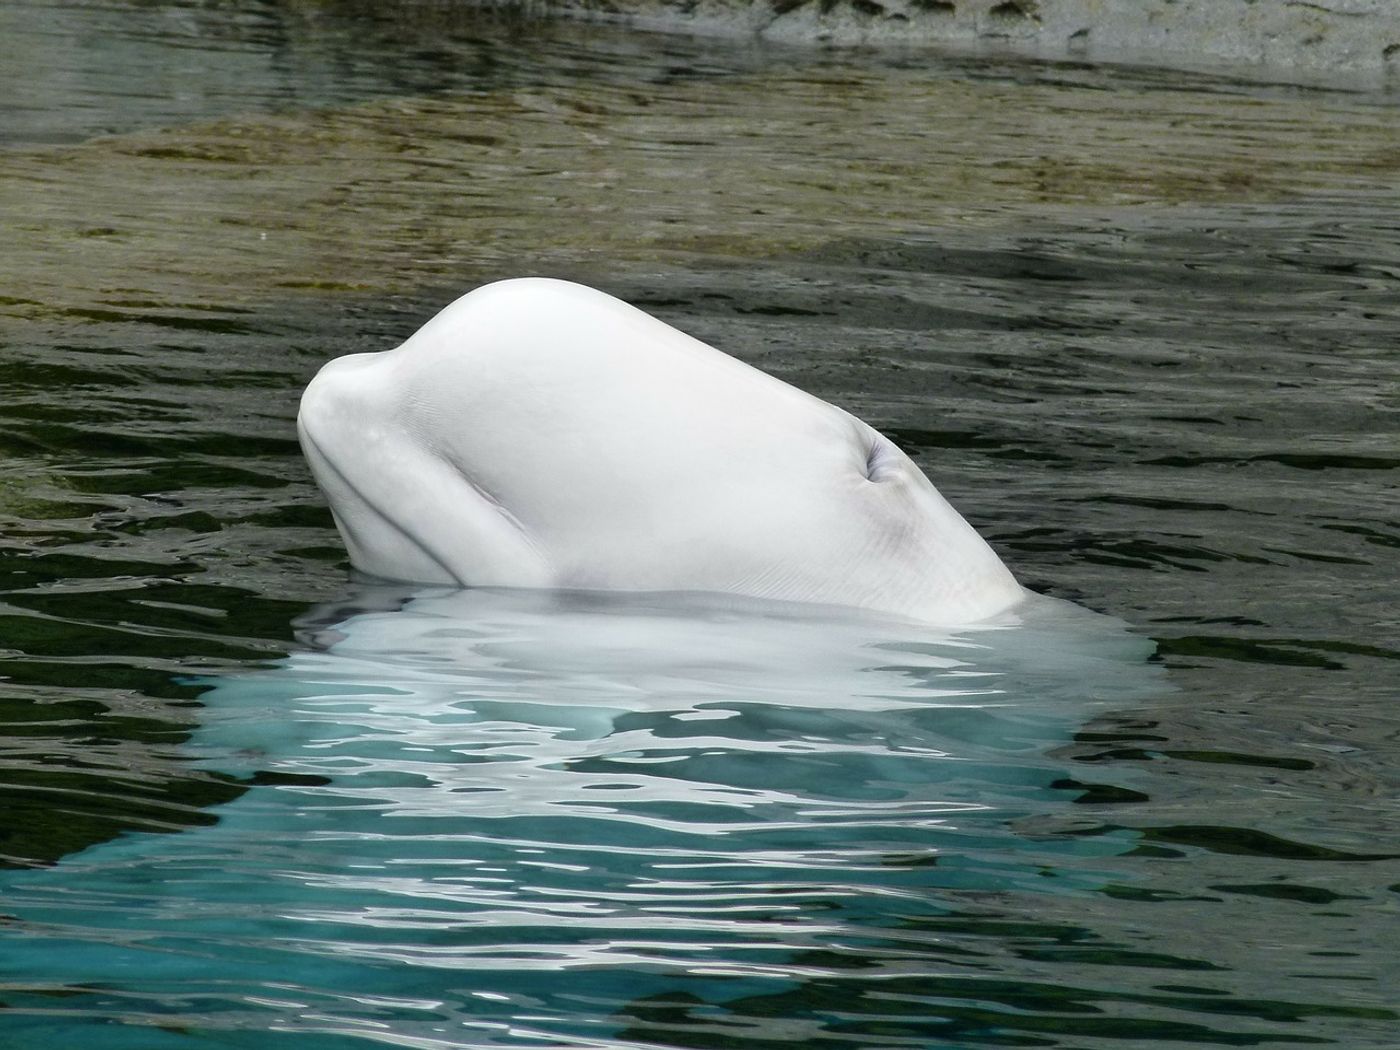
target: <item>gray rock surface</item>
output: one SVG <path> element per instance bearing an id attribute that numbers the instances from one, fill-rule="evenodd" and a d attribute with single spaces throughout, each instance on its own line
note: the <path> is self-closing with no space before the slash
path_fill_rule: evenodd
<path id="1" fill-rule="evenodd" d="M 1194 68 L 1233 67 L 1293 79 L 1348 77 L 1378 84 L 1400 84 L 1400 0 L 523 0 L 529 11 L 602 17 L 652 28 L 751 34 L 778 41 L 887 46 L 942 44 L 968 50 L 1050 58 L 1078 58 Z"/>

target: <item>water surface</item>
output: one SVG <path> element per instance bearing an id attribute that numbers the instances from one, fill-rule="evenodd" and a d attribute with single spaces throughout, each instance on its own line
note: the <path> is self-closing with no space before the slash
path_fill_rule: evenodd
<path id="1" fill-rule="evenodd" d="M 316 1045 L 483 1046 L 1393 1046 L 1400 1031 L 1396 732 L 1397 290 L 1400 256 L 1394 99 L 1159 73 L 769 50 L 411 11 L 394 19 L 340 5 L 15 4 L 4 7 L 0 189 L 8 242 L 0 264 L 4 790 L 1 1029 L 28 1045 L 137 1046 Z M 586 279 L 868 420 L 907 448 L 1028 585 L 1132 623 L 1102 627 L 1109 651 L 968 658 L 967 639 L 859 637 L 890 648 L 853 678 L 813 655 L 847 652 L 810 622 L 741 611 L 470 606 L 451 620 L 471 637 L 430 676 L 413 606 L 353 579 L 290 426 L 301 385 L 328 356 L 389 346 L 475 282 L 528 272 Z M 388 663 L 346 650 L 367 624 L 409 632 Z M 883 705 L 852 703 L 885 674 Z"/>

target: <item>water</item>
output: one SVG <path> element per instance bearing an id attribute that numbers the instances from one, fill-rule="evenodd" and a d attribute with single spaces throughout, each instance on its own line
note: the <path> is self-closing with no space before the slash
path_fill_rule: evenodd
<path id="1" fill-rule="evenodd" d="M 162 1046 L 539 1046 L 1395 1046 L 1400 1037 L 1396 576 L 1398 137 L 1394 98 L 1124 70 L 767 50 L 455 16 L 434 6 L 381 15 L 349 4 L 221 7 L 13 4 L 0 11 L 0 205 L 7 218 L 0 272 L 4 774 L 0 1041 L 7 1045 Z M 1110 615 L 948 637 L 821 610 L 496 594 L 414 596 L 353 578 L 291 434 L 298 389 L 327 356 L 389 346 L 474 282 L 533 271 L 587 280 L 864 417 L 903 444 L 1031 587 Z"/>

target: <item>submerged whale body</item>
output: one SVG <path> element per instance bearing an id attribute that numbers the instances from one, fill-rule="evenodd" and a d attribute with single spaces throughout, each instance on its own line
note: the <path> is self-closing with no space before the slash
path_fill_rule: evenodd
<path id="1" fill-rule="evenodd" d="M 98 1050 L 264 1045 L 268 1033 L 297 1032 L 298 1048 L 341 1048 L 369 1032 L 394 1045 L 445 1046 L 444 1028 L 477 1047 L 510 1030 L 556 1046 L 579 1046 L 579 1003 L 602 1004 L 584 1031 L 592 1046 L 639 1046 L 626 1005 L 701 994 L 719 1010 L 790 994 L 797 978 L 846 994 L 853 954 L 903 964 L 934 922 L 960 924 L 993 913 L 993 931 L 1099 905 L 1105 885 L 1127 880 L 1112 858 L 1136 845 L 1130 830 L 1081 835 L 1076 764 L 1052 753 L 1094 714 L 1151 696 L 1150 644 L 1108 618 L 1034 594 L 1017 610 L 1017 626 L 939 627 L 845 609 L 717 595 L 608 594 L 516 589 L 405 588 L 365 586 L 300 622 L 303 645 L 283 659 L 210 681 L 186 754 L 210 772 L 242 778 L 250 790 L 180 835 L 130 834 L 49 869 L 0 871 L 10 952 L 5 1023 L 56 1035 L 38 1043 Z M 949 955 L 940 939 L 927 965 L 944 966 Z"/>
<path id="2" fill-rule="evenodd" d="M 298 434 L 356 568 L 377 577 L 430 584 L 619 591 L 697 591 L 858 607 L 940 624 L 980 622 L 1019 604 L 1025 593 L 997 556 L 900 449 L 856 417 L 765 374 L 606 294 L 570 282 L 531 278 L 486 285 L 452 303 L 397 349 L 334 359 L 312 381 L 302 398 Z"/>
<path id="3" fill-rule="evenodd" d="M 1015 765 L 1015 796 L 1040 799 L 1062 764 L 1046 756 L 1097 710 L 1138 700 L 1156 686 L 1145 660 L 1153 646 L 1113 619 L 1061 600 L 1029 593 L 1013 622 L 941 627 L 846 608 L 711 594 L 646 594 L 479 588 L 423 588 L 383 584 L 360 586 L 346 602 L 320 607 L 297 622 L 303 647 L 278 664 L 214 681 L 205 697 L 199 744 L 222 773 L 248 773 L 262 768 L 309 774 L 334 765 L 338 792 L 346 790 L 359 763 L 397 769 L 431 760 L 438 789 L 414 792 L 418 808 L 461 809 L 455 787 L 488 784 L 507 812 L 522 813 L 535 801 L 550 806 L 593 783 L 577 766 L 590 755 L 683 745 L 685 723 L 735 720 L 723 733 L 714 725 L 697 732 L 708 748 L 733 735 L 726 747 L 763 752 L 794 734 L 811 744 L 851 718 L 875 730 L 884 749 L 898 736 L 922 755 L 915 783 L 969 779 L 969 792 L 984 796 L 990 789 L 973 775 L 976 762 Z M 504 726 L 531 727 L 527 739 L 512 729 L 501 753 L 508 766 L 462 768 L 459 751 L 488 744 Z M 704 776 L 699 785 L 664 776 L 667 798 L 692 801 L 714 788 Z M 859 748 L 863 777 L 882 764 L 907 765 L 912 756 L 897 748 L 885 757 Z M 600 750 L 590 743 L 623 734 Z"/>

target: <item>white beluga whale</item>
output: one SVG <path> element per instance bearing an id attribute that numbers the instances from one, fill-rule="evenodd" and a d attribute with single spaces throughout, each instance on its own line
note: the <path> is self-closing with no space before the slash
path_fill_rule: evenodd
<path id="1" fill-rule="evenodd" d="M 1026 593 L 992 550 L 900 449 L 857 417 L 747 365 L 602 292 L 558 279 L 526 278 L 485 285 L 455 301 L 396 349 L 333 359 L 309 384 L 297 420 L 301 443 L 357 569 L 379 578 L 438 585 L 641 592 L 709 592 L 861 608 L 937 624 L 971 623 L 994 617 L 1023 601 Z"/>
<path id="2" fill-rule="evenodd" d="M 1073 806 L 1080 770 L 1058 751 L 1094 715 L 1139 704 L 1156 690 L 1149 643 L 1109 617 L 1026 591 L 904 455 L 867 425 L 599 293 L 560 281 L 526 280 L 487 286 L 457 301 L 398 349 L 333 361 L 307 389 L 300 418 L 301 440 L 358 569 L 403 583 L 361 583 L 297 621 L 299 644 L 283 658 L 208 679 L 183 757 L 247 791 L 180 835 L 129 834 L 67 859 L 55 870 L 0 871 L 12 956 L 0 959 L 10 1020 L 87 1050 L 124 1050 L 153 1032 L 172 1048 L 257 1044 L 265 1032 L 295 1032 L 306 1048 L 370 1037 L 406 1046 L 486 1045 L 504 1031 L 553 1045 L 639 1046 L 629 1007 L 703 993 L 717 1008 L 790 994 L 797 979 L 845 989 L 853 950 L 903 966 L 929 917 L 1039 912 L 1046 895 L 1082 895 L 1092 909 L 1135 833 L 1109 825 L 1089 836 Z M 170 828 L 154 808 L 142 826 Z"/>

